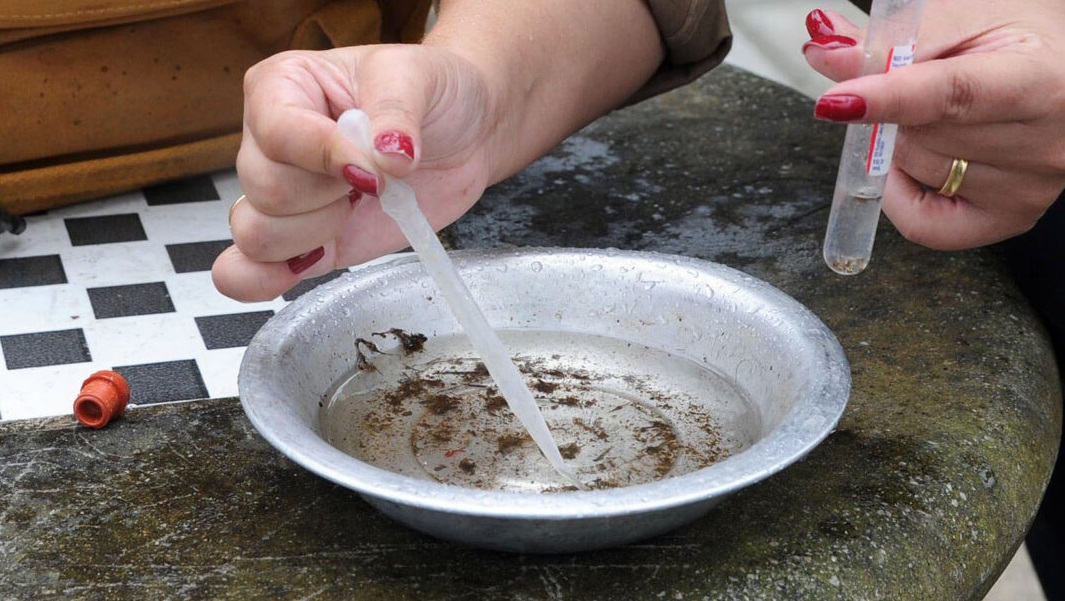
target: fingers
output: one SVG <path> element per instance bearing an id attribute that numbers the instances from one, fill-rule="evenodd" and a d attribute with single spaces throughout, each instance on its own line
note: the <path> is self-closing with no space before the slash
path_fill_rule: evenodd
<path id="1" fill-rule="evenodd" d="M 364 159 L 356 149 L 337 134 L 334 117 L 345 109 L 355 106 L 350 75 L 338 64 L 329 59 L 330 53 L 287 52 L 275 56 L 251 68 L 245 76 L 245 133 L 250 135 L 263 155 L 274 162 L 296 166 L 308 172 L 338 177 L 342 166 Z"/>
<path id="2" fill-rule="evenodd" d="M 900 135 L 896 143 L 892 164 L 913 179 L 920 185 L 934 192 L 940 189 L 946 182 L 955 158 L 963 158 L 940 153 L 914 143 L 906 136 Z M 978 192 L 981 197 L 997 197 L 1015 192 L 1016 188 L 1010 180 L 1009 173 L 995 166 L 974 160 L 968 160 L 968 165 L 960 186 L 954 195 L 966 198 Z"/>
<path id="3" fill-rule="evenodd" d="M 814 9 L 807 15 L 806 22 L 807 31 L 812 39 L 835 35 L 846 36 L 856 39 L 862 39 L 862 29 L 856 25 L 840 12 L 830 10 Z"/>
<path id="4" fill-rule="evenodd" d="M 231 223 L 235 246 L 220 256 L 212 269 L 216 287 L 224 294 L 245 301 L 274 298 L 302 279 L 363 262 L 407 247 L 407 241 L 393 221 L 381 209 L 378 199 L 387 174 L 404 179 L 419 191 L 422 209 L 435 229 L 452 222 L 474 203 L 483 190 L 488 172 L 486 158 L 478 152 L 488 130 L 484 124 L 488 97 L 479 72 L 447 52 L 427 52 L 424 47 L 380 45 L 312 53 L 284 53 L 259 65 L 246 78 L 245 135 L 238 159 L 238 172 L 247 201 L 234 208 Z M 346 140 L 335 122 L 344 111 L 357 106 L 370 117 L 374 150 L 365 153 L 359 144 Z M 362 194 L 357 203 L 345 199 L 349 189 Z M 432 151 L 422 155 L 426 135 Z"/>
<path id="5" fill-rule="evenodd" d="M 236 246 L 232 246 L 223 251 L 216 259 L 212 268 L 212 277 L 215 287 L 223 294 L 238 301 L 247 302 L 264 301 L 274 299 L 295 285 L 302 279 L 324 275 L 333 269 L 335 264 L 335 253 L 331 243 L 284 262 L 266 263 L 252 260 L 243 255 Z"/>
<path id="6" fill-rule="evenodd" d="M 1023 120 L 1039 116 L 1045 111 L 1044 98 L 1039 94 L 1040 70 L 1019 68 L 1012 60 L 990 53 L 981 53 L 919 63 L 881 75 L 866 76 L 836 84 L 821 97 L 852 96 L 864 99 L 866 111 L 860 118 L 849 121 L 896 123 L 906 125 L 919 125 L 935 123 L 958 124 L 993 123 Z"/>
<path id="7" fill-rule="evenodd" d="M 300 214 L 324 207 L 349 190 L 342 176 L 345 165 L 356 164 L 367 170 L 373 162 L 339 135 L 332 115 L 355 105 L 349 77 L 339 64 L 328 59 L 329 53 L 286 52 L 275 56 L 251 68 L 245 76 L 244 135 L 236 163 L 243 189 L 252 204 L 262 213 L 278 216 Z"/>
<path id="8" fill-rule="evenodd" d="M 394 222 L 381 209 L 378 199 L 367 197 L 357 203 L 354 210 L 334 238 L 311 250 L 284 260 L 268 261 L 249 257 L 236 245 L 229 247 L 215 260 L 212 270 L 212 277 L 216 288 L 224 295 L 245 302 L 270 300 L 282 294 L 303 279 L 318 277 L 338 268 L 361 263 L 385 254 L 401 250 L 407 246 L 407 241 Z M 248 217 L 247 203 L 240 203 L 234 211 L 234 220 Z M 434 215 L 430 221 L 437 221 Z"/>
<path id="9" fill-rule="evenodd" d="M 417 168 L 420 157 L 422 121 L 431 100 L 428 96 L 435 87 L 431 82 L 427 84 L 426 78 L 434 78 L 435 70 L 414 68 L 413 65 L 421 65 L 427 60 L 423 53 L 404 47 L 391 47 L 389 53 L 378 52 L 365 54 L 359 62 L 359 107 L 370 118 L 375 154 L 374 161 L 381 170 L 397 178 L 403 178 Z M 402 70 L 394 68 L 397 63 L 413 66 Z"/>
<path id="10" fill-rule="evenodd" d="M 245 134 L 235 163 L 241 178 L 242 189 L 257 209 L 264 214 L 278 216 L 298 214 L 322 208 L 348 192 L 351 186 L 342 179 L 329 175 L 311 172 L 297 166 L 276 161 L 267 157 L 259 147 L 259 143 L 253 135 Z"/>
<path id="11" fill-rule="evenodd" d="M 902 128 L 909 143 L 925 147 L 932 151 L 945 155 L 958 156 L 974 162 L 993 164 L 1003 170 L 1025 171 L 1041 175 L 1060 173 L 1065 155 L 1065 141 L 1060 140 L 1046 124 L 1017 122 L 968 125 L 939 124 L 927 126 Z"/>
<path id="12" fill-rule="evenodd" d="M 337 236 L 352 213 L 352 199 L 358 200 L 358 196 L 344 196 L 318 210 L 287 216 L 276 216 L 261 212 L 253 200 L 254 196 L 246 195 L 248 201 L 235 205 L 230 216 L 230 227 L 234 242 L 243 255 L 253 260 L 264 262 L 279 262 L 304 253 L 333 239 Z"/>
<path id="13" fill-rule="evenodd" d="M 1029 173 L 1005 170 L 993 165 L 970 161 L 960 185 L 951 198 L 938 193 L 947 180 L 955 157 L 939 154 L 900 136 L 896 145 L 893 165 L 885 188 L 882 207 L 885 214 L 908 240 L 937 250 L 956 250 L 991 244 L 1027 231 L 1038 219 L 1047 205 L 1046 199 L 1057 197 L 1057 184 L 1052 178 L 1035 176 Z"/>
<path id="14" fill-rule="evenodd" d="M 904 237 L 912 242 L 937 250 L 960 250 L 994 243 L 1027 231 L 1035 222 L 1039 215 L 1030 216 L 1011 211 L 1001 211 L 992 206 L 981 206 L 964 196 L 945 197 L 923 186 L 894 166 L 886 183 L 882 210 Z"/>
<path id="15" fill-rule="evenodd" d="M 855 77 L 860 74 L 864 59 L 862 47 L 864 32 L 840 13 L 816 9 L 807 15 L 806 26 L 811 39 L 803 45 L 802 51 L 809 65 L 825 77 L 837 82 Z"/>

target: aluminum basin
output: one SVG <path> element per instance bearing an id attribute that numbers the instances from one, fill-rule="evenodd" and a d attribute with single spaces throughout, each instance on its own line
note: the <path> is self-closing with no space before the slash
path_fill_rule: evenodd
<path id="1" fill-rule="evenodd" d="M 698 518 L 732 493 L 768 477 L 802 458 L 832 431 L 845 408 L 850 390 L 849 365 L 835 337 L 809 309 L 767 283 L 716 263 L 656 253 L 555 248 L 460 251 L 451 255 L 475 298 L 523 371 L 554 434 L 589 490 L 579 490 L 560 481 L 529 441 L 517 437 L 504 406 L 493 402 L 492 387 L 441 296 L 414 255 L 404 255 L 348 273 L 305 294 L 270 319 L 249 344 L 240 370 L 239 389 L 244 411 L 265 439 L 290 459 L 318 475 L 359 493 L 377 509 L 406 525 L 438 537 L 490 549 L 544 553 L 582 551 L 618 545 L 661 534 Z"/>

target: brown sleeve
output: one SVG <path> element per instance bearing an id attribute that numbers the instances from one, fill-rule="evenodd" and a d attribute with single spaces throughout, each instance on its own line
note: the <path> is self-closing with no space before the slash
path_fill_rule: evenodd
<path id="1" fill-rule="evenodd" d="M 658 70 L 647 83 L 628 100 L 626 104 L 632 104 L 691 82 L 721 63 L 731 46 L 732 39 L 723 0 L 647 0 L 667 50 L 666 58 Z"/>

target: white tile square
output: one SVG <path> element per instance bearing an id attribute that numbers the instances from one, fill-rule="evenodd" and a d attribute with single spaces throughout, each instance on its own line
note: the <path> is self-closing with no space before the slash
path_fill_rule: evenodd
<path id="1" fill-rule="evenodd" d="M 271 310 L 277 311 L 287 303 L 280 298 L 269 301 L 253 303 L 243 303 L 222 295 L 214 286 L 210 272 L 192 272 L 180 274 L 173 274 L 166 277 L 165 281 L 175 308 L 180 313 L 195 316 L 203 316 Z"/>
<path id="2" fill-rule="evenodd" d="M 176 313 L 124 317 L 96 320 L 83 326 L 87 343 L 94 361 L 111 367 L 191 359 L 204 351 L 205 347 L 193 317 Z"/>
<path id="3" fill-rule="evenodd" d="M 144 283 L 162 281 L 167 275 L 175 273 L 165 248 L 152 240 L 115 243 L 72 247 L 59 253 L 61 257 L 66 274 L 69 283 L 90 287 L 100 287 Z"/>
<path id="4" fill-rule="evenodd" d="M 51 285 L 24 288 L 0 289 L 0 335 L 7 335 L 62 330 L 81 327 L 94 319 L 94 315 L 84 287 L 65 285 Z"/>
<path id="5" fill-rule="evenodd" d="M 69 414 L 73 413 L 73 403 L 81 389 L 82 383 L 94 372 L 109 367 L 96 362 L 90 362 L 15 370 L 3 372 L 3 385 L 0 394 L 0 415 L 5 420 L 24 419 Z"/>
<path id="6" fill-rule="evenodd" d="M 230 239 L 231 235 L 228 224 L 228 212 L 231 202 L 214 200 L 210 201 L 161 205 L 149 207 L 141 212 L 141 220 L 149 240 L 158 245 Z"/>
<path id="7" fill-rule="evenodd" d="M 197 362 L 205 385 L 211 398 L 238 397 L 237 383 L 240 364 L 246 349 L 239 347 L 203 351 L 197 358 Z"/>
<path id="8" fill-rule="evenodd" d="M 71 248 L 69 235 L 63 221 L 59 219 L 50 218 L 46 215 L 26 217 L 27 224 L 26 229 L 21 235 L 0 234 L 0 259 L 8 258 L 51 255 L 57 254 L 64 250 Z"/>

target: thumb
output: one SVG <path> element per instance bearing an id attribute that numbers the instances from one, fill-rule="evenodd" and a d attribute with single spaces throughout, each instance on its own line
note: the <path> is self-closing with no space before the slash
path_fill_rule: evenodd
<path id="1" fill-rule="evenodd" d="M 394 177 L 403 178 L 417 168 L 421 155 L 422 142 L 421 129 L 435 80 L 434 71 L 426 67 L 424 57 L 408 48 L 391 46 L 365 56 L 359 64 L 357 74 L 357 100 L 359 107 L 369 117 L 374 160 L 378 168 Z"/>
<path id="2" fill-rule="evenodd" d="M 839 12 L 815 9 L 806 17 L 806 27 L 811 39 L 803 45 L 802 50 L 804 57 L 809 65 L 820 74 L 836 82 L 850 79 L 859 75 L 862 68 L 864 57 L 862 46 L 865 32 Z"/>

